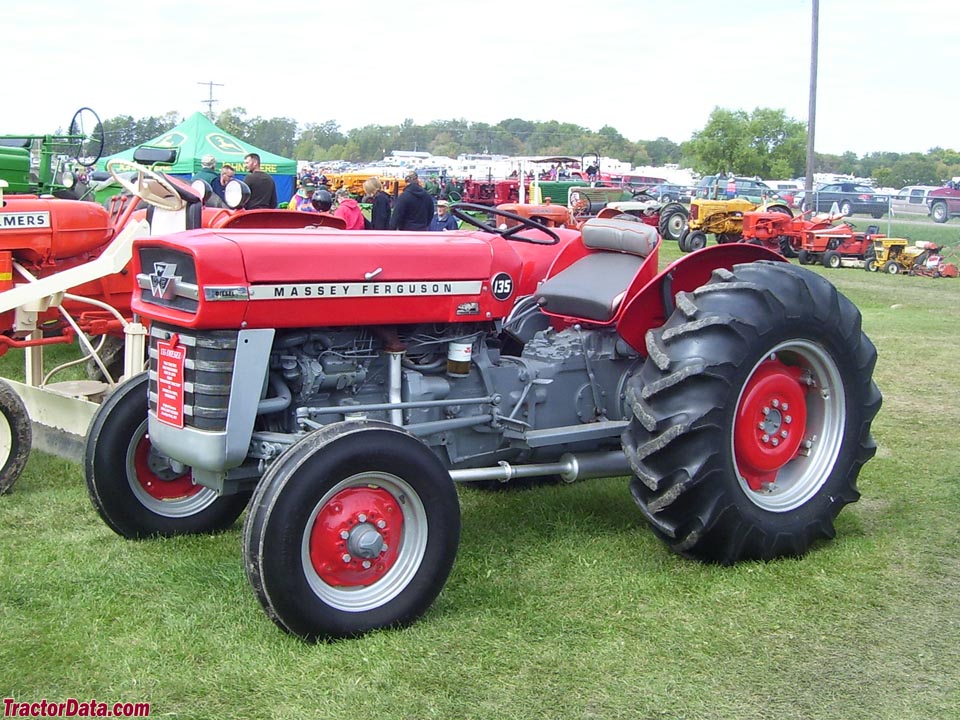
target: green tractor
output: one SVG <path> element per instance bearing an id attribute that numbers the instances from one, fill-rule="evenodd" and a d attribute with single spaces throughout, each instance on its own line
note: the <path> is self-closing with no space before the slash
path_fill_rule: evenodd
<path id="1" fill-rule="evenodd" d="M 71 120 L 67 132 L 43 135 L 0 135 L 0 180 L 6 181 L 5 192 L 12 194 L 52 195 L 59 198 L 80 199 L 88 192 L 80 180 L 102 155 L 104 144 L 103 128 L 99 118 L 92 109 L 84 107 L 77 111 Z"/>

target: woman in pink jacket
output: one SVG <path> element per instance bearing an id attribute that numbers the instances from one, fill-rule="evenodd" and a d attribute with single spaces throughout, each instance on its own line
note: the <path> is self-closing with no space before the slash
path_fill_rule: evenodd
<path id="1" fill-rule="evenodd" d="M 342 218 L 346 223 L 346 230 L 361 230 L 365 228 L 364 218 L 358 203 L 350 194 L 349 190 L 345 187 L 341 187 L 336 193 L 337 206 L 333 213 L 336 217 Z"/>

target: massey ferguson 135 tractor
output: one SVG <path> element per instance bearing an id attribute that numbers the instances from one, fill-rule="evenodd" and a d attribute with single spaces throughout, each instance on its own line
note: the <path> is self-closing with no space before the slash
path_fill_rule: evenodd
<path id="1" fill-rule="evenodd" d="M 718 563 L 801 555 L 817 540 L 834 536 L 833 518 L 857 497 L 856 476 L 876 450 L 869 428 L 882 400 L 872 377 L 877 352 L 861 330 L 860 312 L 825 279 L 763 248 L 736 243 L 708 248 L 658 270 L 659 235 L 650 225 L 615 219 L 591 219 L 579 230 L 554 228 L 502 211 L 504 223 L 480 220 L 467 212 L 486 209 L 455 204 L 450 211 L 474 229 L 443 233 L 202 229 L 135 241 L 133 310 L 150 326 L 149 371 L 122 384 L 97 411 L 88 434 L 84 465 L 89 497 L 106 524 L 127 539 L 226 529 L 248 507 L 243 534 L 244 569 L 268 617 L 286 631 L 308 640 L 356 635 L 377 628 L 409 624 L 430 608 L 454 565 L 461 530 L 456 482 L 489 483 L 544 476 L 578 479 L 629 476 L 630 492 L 656 535 L 678 554 Z"/>

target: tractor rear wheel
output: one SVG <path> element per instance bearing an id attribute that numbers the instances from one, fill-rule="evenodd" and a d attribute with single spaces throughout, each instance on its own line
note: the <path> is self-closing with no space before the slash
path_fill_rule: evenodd
<path id="1" fill-rule="evenodd" d="M 0 379 L 0 494 L 7 492 L 20 476 L 27 462 L 32 446 L 32 426 L 30 417 L 19 395 L 8 383 Z"/>
<path id="2" fill-rule="evenodd" d="M 708 284 L 692 292 L 677 294 L 677 308 L 664 326 L 647 333 L 648 359 L 626 387 L 633 415 L 621 441 L 634 473 L 630 491 L 655 532 L 673 551 L 704 561 L 722 563 L 804 554 L 818 539 L 834 537 L 833 521 L 842 508 L 860 497 L 855 482 L 860 469 L 877 451 L 869 429 L 882 401 L 872 377 L 877 351 L 862 331 L 859 310 L 822 276 L 787 262 L 756 262 L 714 272 Z"/>
<path id="3" fill-rule="evenodd" d="M 303 438 L 280 456 L 261 479 L 251 503 L 244 529 L 243 545 L 247 577 L 267 615 L 283 630 L 307 640 L 353 636 L 375 629 L 409 624 L 425 612 L 440 592 L 454 564 L 460 537 L 460 518 L 457 492 L 446 468 L 426 445 L 397 427 L 374 421 L 353 421 L 331 424 Z"/>
<path id="4" fill-rule="evenodd" d="M 147 429 L 148 421 L 147 373 L 142 373 L 121 384 L 98 409 L 91 423 L 85 450 L 84 467 L 87 490 L 94 507 L 109 527 L 122 536 L 130 539 L 223 531 L 230 527 L 243 511 L 250 493 L 219 496 L 215 490 L 194 484 L 190 467 L 175 466 L 152 447 Z"/>
<path id="5" fill-rule="evenodd" d="M 779 248 L 780 254 L 784 257 L 789 259 L 798 258 L 798 251 L 794 248 L 790 237 L 783 235 L 778 238 Z"/>
<path id="6" fill-rule="evenodd" d="M 884 264 L 883 268 L 883 272 L 888 274 L 895 275 L 899 274 L 901 270 L 900 265 L 894 260 L 889 260 Z"/>
<path id="7" fill-rule="evenodd" d="M 824 267 L 835 269 L 840 267 L 842 263 L 840 254 L 834 250 L 829 250 L 821 257 L 821 262 Z"/>
<path id="8" fill-rule="evenodd" d="M 660 212 L 660 216 L 658 224 L 658 230 L 661 236 L 675 241 L 679 241 L 687 226 L 688 212 L 683 206 L 677 203 L 670 203 L 663 207 Z"/>

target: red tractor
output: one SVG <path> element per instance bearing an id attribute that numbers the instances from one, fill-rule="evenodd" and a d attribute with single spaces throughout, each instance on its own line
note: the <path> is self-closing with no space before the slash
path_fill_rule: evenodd
<path id="1" fill-rule="evenodd" d="M 99 407 L 87 437 L 84 467 L 89 496 L 104 522 L 126 539 L 223 530 L 248 508 L 243 534 L 244 568 L 265 613 L 284 630 L 307 640 L 342 637 L 411 623 L 429 609 L 453 568 L 461 535 L 456 483 L 507 483 L 538 477 L 577 479 L 629 476 L 630 493 L 655 534 L 675 552 L 701 561 L 726 564 L 804 554 L 819 539 L 832 538 L 836 513 L 858 498 L 856 475 L 876 451 L 869 428 L 882 400 L 872 376 L 877 351 L 861 330 L 860 312 L 825 279 L 761 247 L 738 243 L 707 248 L 659 269 L 660 237 L 654 228 L 632 220 L 590 219 L 578 230 L 553 227 L 510 213 L 492 222 L 473 217 L 476 207 L 453 205 L 450 212 L 474 229 L 443 233 L 203 229 L 138 239 L 134 245 L 135 313 L 150 325 L 149 371 L 126 381 Z"/>
<path id="2" fill-rule="evenodd" d="M 779 212 L 754 211 L 743 213 L 743 241 L 764 246 L 790 258 L 797 257 L 801 264 L 813 264 L 819 262 L 830 269 L 843 266 L 863 267 L 868 254 L 872 251 L 874 239 L 886 237 L 879 233 L 879 226 L 869 226 L 866 232 L 858 232 L 851 223 L 836 223 L 837 218 L 827 214 L 789 216 Z"/>

